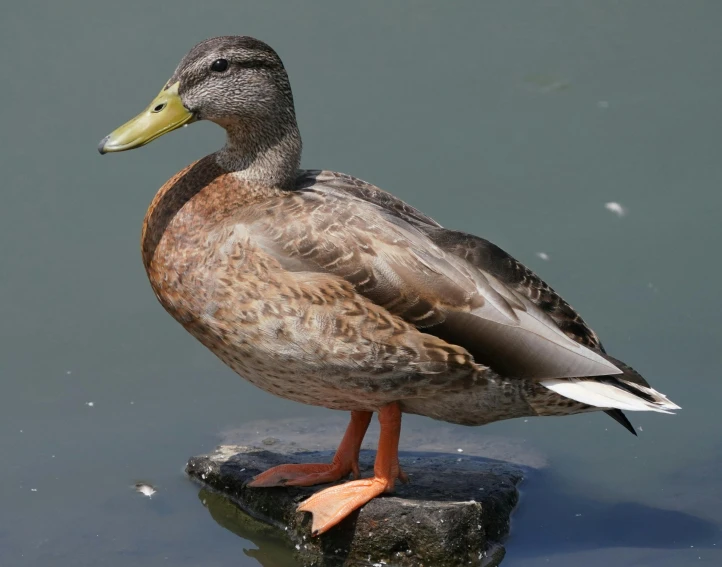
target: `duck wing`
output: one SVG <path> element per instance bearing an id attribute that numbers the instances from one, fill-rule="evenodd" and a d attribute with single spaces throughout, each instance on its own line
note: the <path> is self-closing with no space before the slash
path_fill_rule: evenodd
<path id="1" fill-rule="evenodd" d="M 272 203 L 262 203 L 257 211 L 247 211 L 247 226 L 255 243 L 276 259 L 287 270 L 331 273 L 351 283 L 358 293 L 422 330 L 465 348 L 481 363 L 508 377 L 541 379 L 618 374 L 620 370 L 603 356 L 566 335 L 549 315 L 527 298 L 494 275 L 441 248 L 422 228 L 441 228 L 428 217 L 378 189 L 364 185 L 350 183 L 336 174 L 321 172 L 300 183 L 296 190 L 277 197 Z"/>
<path id="2" fill-rule="evenodd" d="M 345 193 L 383 208 L 388 215 L 414 226 L 442 250 L 482 273 L 490 281 L 521 301 L 528 312 L 528 301 L 551 320 L 554 328 L 561 331 L 571 340 L 590 349 L 608 362 L 614 369 L 603 374 L 584 374 L 560 376 L 569 380 L 541 380 L 544 385 L 566 396 L 594 405 L 612 407 L 605 412 L 632 433 L 636 435 L 633 427 L 620 408 L 667 412 L 678 407 L 661 394 L 652 389 L 643 377 L 630 367 L 606 354 L 598 336 L 572 307 L 537 275 L 497 246 L 486 240 L 466 233 L 444 229 L 437 222 L 393 196 L 365 182 L 346 175 L 329 172 L 309 172 L 299 180 L 301 186 L 317 185 L 317 189 L 337 193 Z M 433 327 L 425 330 L 446 340 L 464 346 L 478 361 L 484 361 L 498 371 L 509 376 L 537 377 L 546 371 L 545 360 L 529 355 L 529 350 L 543 345 L 537 340 L 534 345 L 524 344 L 529 335 L 504 329 L 500 334 L 498 328 L 462 313 L 453 312 Z M 597 376 L 591 380 L 579 380 L 591 376 Z M 554 352 L 546 345 L 547 353 Z M 529 325 L 521 325 L 527 332 Z"/>
<path id="3" fill-rule="evenodd" d="M 317 184 L 325 188 L 347 193 L 382 207 L 389 213 L 414 225 L 428 236 L 441 249 L 462 259 L 479 269 L 491 274 L 516 292 L 522 295 L 548 314 L 562 331 L 575 341 L 595 350 L 606 352 L 598 336 L 569 304 L 545 282 L 532 271 L 499 247 L 485 239 L 470 234 L 443 228 L 438 222 L 394 196 L 368 183 L 348 175 L 325 171 L 307 170 L 299 178 L 299 187 L 306 187 Z"/>

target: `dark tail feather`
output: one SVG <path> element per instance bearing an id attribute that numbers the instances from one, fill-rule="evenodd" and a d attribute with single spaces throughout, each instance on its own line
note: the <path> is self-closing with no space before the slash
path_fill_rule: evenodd
<path id="1" fill-rule="evenodd" d="M 636 436 L 638 436 L 633 426 L 626 416 L 621 410 L 617 409 L 611 409 L 604 412 L 611 417 L 620 424 L 631 433 Z"/>
<path id="2" fill-rule="evenodd" d="M 598 354 L 619 368 L 623 373 L 612 376 L 616 378 L 622 378 L 627 381 L 638 384 L 645 387 L 650 388 L 650 385 L 638 372 L 628 365 L 617 359 L 605 353 L 598 353 Z"/>

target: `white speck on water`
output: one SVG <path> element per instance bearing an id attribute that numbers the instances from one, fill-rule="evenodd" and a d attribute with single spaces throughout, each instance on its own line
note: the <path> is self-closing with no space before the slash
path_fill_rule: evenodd
<path id="1" fill-rule="evenodd" d="M 605 100 L 601 100 L 597 102 L 597 104 L 598 108 L 602 109 L 606 109 L 609 108 L 609 102 Z"/>
<path id="2" fill-rule="evenodd" d="M 86 405 L 89 407 L 94 407 L 94 402 L 92 401 L 88 402 L 86 402 Z"/>
<path id="3" fill-rule="evenodd" d="M 638 426 L 638 429 L 641 433 L 643 430 L 642 426 Z"/>
<path id="4" fill-rule="evenodd" d="M 583 515 L 580 513 L 576 514 L 575 513 L 575 517 L 580 517 Z"/>
<path id="5" fill-rule="evenodd" d="M 145 483 L 140 482 L 135 484 L 135 490 L 139 493 L 151 498 L 157 491 L 152 485 Z"/>
<path id="6" fill-rule="evenodd" d="M 37 489 L 35 488 L 31 488 L 32 493 L 33 492 L 37 492 Z"/>
<path id="7" fill-rule="evenodd" d="M 66 373 L 66 375 L 71 375 L 72 373 L 72 371 L 71 370 L 67 370 Z"/>
<path id="8" fill-rule="evenodd" d="M 549 260 L 549 256 L 547 253 L 543 252 L 539 252 L 535 255 L 541 259 L 545 261 L 547 261 Z"/>
<path id="9" fill-rule="evenodd" d="M 458 457 L 457 462 L 461 462 L 462 460 L 463 459 L 459 458 Z"/>
<path id="10" fill-rule="evenodd" d="M 247 468 L 244 468 L 240 469 L 240 472 L 244 472 L 246 469 Z"/>
<path id="11" fill-rule="evenodd" d="M 616 214 L 617 216 L 622 217 L 626 215 L 627 211 L 620 203 L 612 201 L 605 204 L 605 208 L 609 211 Z"/>
<path id="12" fill-rule="evenodd" d="M 457 451 L 457 452 L 462 453 L 463 451 L 463 449 L 462 448 L 458 448 Z"/>
<path id="13" fill-rule="evenodd" d="M 23 430 L 19 430 L 20 433 L 23 433 Z"/>
<path id="14" fill-rule="evenodd" d="M 134 401 L 130 401 L 130 405 L 134 405 Z"/>
<path id="15" fill-rule="evenodd" d="M 524 419 L 524 423 L 527 423 L 528 421 L 528 419 Z"/>

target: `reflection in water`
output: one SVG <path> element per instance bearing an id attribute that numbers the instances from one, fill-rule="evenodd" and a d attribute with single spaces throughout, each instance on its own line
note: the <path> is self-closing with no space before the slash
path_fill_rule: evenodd
<path id="1" fill-rule="evenodd" d="M 257 549 L 242 549 L 246 556 L 256 559 L 264 567 L 296 567 L 300 564 L 295 560 L 291 544 L 279 533 L 278 529 L 256 519 L 241 510 L 237 505 L 227 498 L 215 492 L 202 488 L 197 497 L 208 510 L 212 518 L 222 527 L 246 540 L 250 541 L 257 546 Z"/>

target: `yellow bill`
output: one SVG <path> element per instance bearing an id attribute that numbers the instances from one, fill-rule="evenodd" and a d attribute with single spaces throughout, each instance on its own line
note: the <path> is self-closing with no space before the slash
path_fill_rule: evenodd
<path id="1" fill-rule="evenodd" d="M 149 143 L 159 137 L 188 123 L 194 121 L 195 117 L 189 110 L 185 108 L 178 93 L 179 82 L 177 82 L 169 87 L 163 89 L 143 112 L 115 130 L 100 142 L 98 149 L 101 154 L 124 151 L 140 147 Z"/>

